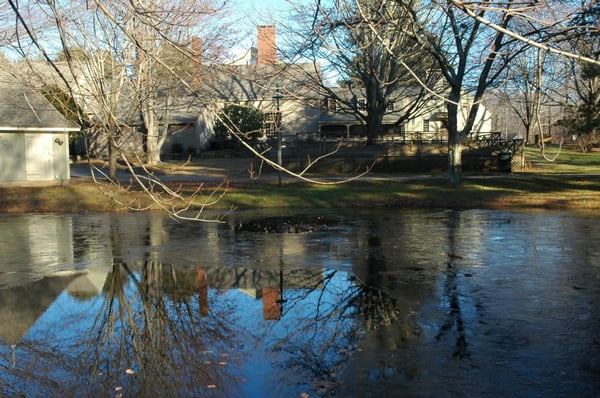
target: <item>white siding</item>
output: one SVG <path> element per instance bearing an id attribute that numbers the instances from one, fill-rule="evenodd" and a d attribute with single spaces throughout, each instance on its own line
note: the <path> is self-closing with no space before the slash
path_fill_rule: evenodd
<path id="1" fill-rule="evenodd" d="M 27 179 L 29 181 L 37 181 L 52 180 L 54 177 L 53 154 L 53 136 L 50 134 L 29 134 L 25 136 Z"/>

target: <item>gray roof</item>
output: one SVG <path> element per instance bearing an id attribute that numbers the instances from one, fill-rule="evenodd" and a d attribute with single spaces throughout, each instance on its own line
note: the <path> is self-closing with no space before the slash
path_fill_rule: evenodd
<path id="1" fill-rule="evenodd" d="M 27 333 L 31 327 L 56 299 L 73 279 L 79 275 L 77 274 L 65 276 L 49 276 L 26 284 L 4 289 L 0 289 L 0 340 L 6 344 L 18 344 Z"/>
<path id="2" fill-rule="evenodd" d="M 272 100 L 279 88 L 281 94 L 287 98 L 294 97 L 307 97 L 314 96 L 318 88 L 315 83 L 315 65 L 309 64 L 271 64 L 267 65 L 219 65 L 202 68 L 198 71 L 199 85 L 197 93 L 202 96 L 225 102 L 267 100 Z"/>
<path id="3" fill-rule="evenodd" d="M 0 131 L 24 131 L 28 130 L 35 131 L 75 131 L 79 130 L 79 126 L 68 120 L 58 111 L 52 105 L 42 94 L 29 88 L 24 84 L 20 82 L 12 75 L 4 71 L 0 71 Z"/>

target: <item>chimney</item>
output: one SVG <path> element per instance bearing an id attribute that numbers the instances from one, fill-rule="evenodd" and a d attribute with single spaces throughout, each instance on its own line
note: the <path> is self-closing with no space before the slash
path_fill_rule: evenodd
<path id="1" fill-rule="evenodd" d="M 258 64 L 276 64 L 276 30 L 275 26 L 271 25 L 262 25 L 258 27 Z"/>
<path id="2" fill-rule="evenodd" d="M 191 45 L 193 65 L 193 89 L 196 90 L 199 88 L 201 71 L 200 68 L 202 64 L 203 51 L 202 46 L 202 42 L 201 38 L 197 37 L 192 37 L 191 41 Z"/>
<path id="3" fill-rule="evenodd" d="M 209 292 L 208 280 L 203 268 L 198 266 L 197 273 L 197 282 L 199 293 L 199 304 L 200 316 L 205 317 L 209 315 L 209 307 L 208 290 Z"/>
<path id="4" fill-rule="evenodd" d="M 263 310 L 263 320 L 280 320 L 281 316 L 281 305 L 279 301 L 282 292 L 278 289 L 270 288 L 262 288 Z"/>

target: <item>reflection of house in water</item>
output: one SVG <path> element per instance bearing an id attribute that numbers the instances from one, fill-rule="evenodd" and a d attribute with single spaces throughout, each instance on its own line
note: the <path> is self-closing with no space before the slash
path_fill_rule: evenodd
<path id="1" fill-rule="evenodd" d="M 102 266 L 92 266 L 86 269 L 85 272 L 76 278 L 67 286 L 66 291 L 73 297 L 82 299 L 94 297 L 101 293 L 106 282 L 108 274 L 112 271 L 112 266 L 108 265 Z"/>
<path id="2" fill-rule="evenodd" d="M 277 270 L 261 270 L 231 267 L 215 267 L 205 268 L 199 267 L 197 271 L 201 310 L 202 315 L 208 315 L 208 288 L 219 289 L 237 289 L 257 299 L 262 299 L 263 305 L 263 319 L 268 320 L 279 320 L 283 310 L 282 305 L 284 301 L 283 294 L 285 290 L 292 289 L 323 289 L 323 270 L 319 268 L 287 269 Z"/>
<path id="3" fill-rule="evenodd" d="M 1 287 L 12 287 L 30 283 L 35 280 L 51 275 L 55 272 L 64 268 L 64 264 L 73 264 L 74 260 L 73 253 L 73 232 L 72 217 L 58 217 L 51 215 L 31 215 L 27 217 L 7 217 L 3 219 L 2 228 L 0 228 L 0 242 L 2 242 L 2 261 L 0 265 L 0 270 L 2 274 Z"/>
<path id="4" fill-rule="evenodd" d="M 24 337 L 35 323 L 46 311 L 72 280 L 80 274 L 74 273 L 55 276 L 48 276 L 32 282 L 9 288 L 4 289 L 0 289 L 0 336 L 2 343 L 9 345 L 14 348 Z"/>

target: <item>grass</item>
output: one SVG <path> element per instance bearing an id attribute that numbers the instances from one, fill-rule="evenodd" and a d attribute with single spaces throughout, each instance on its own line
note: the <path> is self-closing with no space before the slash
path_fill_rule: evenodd
<path id="1" fill-rule="evenodd" d="M 49 213 L 53 212 L 68 213 L 74 213 L 87 211 L 108 212 L 126 211 L 128 206 L 146 207 L 150 205 L 149 199 L 139 192 L 126 191 L 109 186 L 100 186 L 90 182 L 83 182 L 61 186 L 39 187 L 6 187 L 0 188 L 0 213 Z"/>
<path id="2" fill-rule="evenodd" d="M 233 188 L 218 204 L 219 208 L 316 207 L 324 208 L 329 207 L 384 207 L 460 209 L 471 208 L 568 209 L 587 211 L 600 210 L 600 180 L 584 178 L 567 178 L 557 175 L 544 176 L 526 175 L 515 175 L 502 177 L 472 177 L 465 179 L 458 184 L 451 184 L 441 178 L 358 182 L 335 186 L 310 186 L 294 183 L 280 188 L 275 185 L 244 188 Z"/>
<path id="3" fill-rule="evenodd" d="M 466 176 L 459 184 L 450 184 L 444 177 L 422 178 L 404 178 L 389 180 L 365 180 L 339 185 L 318 186 L 295 183 L 287 184 L 282 190 L 273 185 L 252 186 L 232 189 L 218 205 L 222 207 L 250 208 L 255 207 L 374 207 L 459 208 L 566 209 L 586 211 L 600 211 L 600 151 L 581 153 L 574 147 L 562 147 L 547 145 L 545 153 L 546 157 L 555 157 L 554 161 L 547 161 L 537 146 L 525 147 L 525 161 L 528 166 L 525 173 L 478 175 Z"/>
<path id="4" fill-rule="evenodd" d="M 312 185 L 287 179 L 283 187 L 279 187 L 275 182 L 239 183 L 233 182 L 226 195 L 213 207 L 222 209 L 237 208 L 273 208 L 292 207 L 296 208 L 359 207 L 432 208 L 460 209 L 471 208 L 538 209 L 565 209 L 594 212 L 600 210 L 600 151 L 583 154 L 571 148 L 564 147 L 556 160 L 551 162 L 545 160 L 537 147 L 531 146 L 525 149 L 525 160 L 528 167 L 525 173 L 477 175 L 466 175 L 460 183 L 452 184 L 442 177 L 399 176 L 391 179 L 366 179 L 338 185 Z M 22 213 L 27 212 L 70 212 L 95 211 L 113 212 L 126 210 L 130 207 L 153 207 L 147 196 L 140 192 L 120 190 L 109 186 L 100 186 L 80 180 L 69 185 L 43 188 L 0 188 L 0 212 Z M 546 154 L 554 156 L 559 148 L 549 147 Z M 201 196 L 197 201 L 199 206 L 206 197 Z M 191 185 L 182 189 L 190 191 L 195 187 Z M 205 194 L 209 194 L 212 188 L 206 187 Z"/>
<path id="5" fill-rule="evenodd" d="M 600 149 L 596 148 L 594 152 L 583 153 L 577 150 L 576 146 L 570 145 L 564 145 L 562 148 L 557 145 L 546 145 L 544 155 L 538 146 L 530 145 L 525 148 L 525 162 L 530 166 L 532 171 L 538 173 L 546 173 L 559 174 L 563 173 L 578 174 L 600 174 Z"/>

